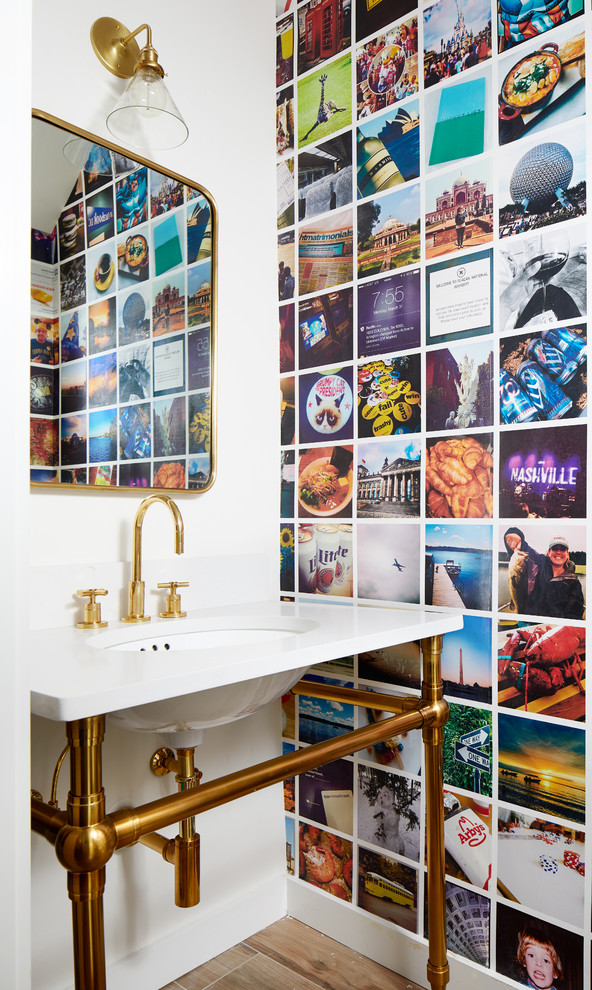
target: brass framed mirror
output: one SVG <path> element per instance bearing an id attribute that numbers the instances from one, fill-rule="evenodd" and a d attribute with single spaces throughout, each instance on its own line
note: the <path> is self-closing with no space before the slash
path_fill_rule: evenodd
<path id="1" fill-rule="evenodd" d="M 30 343 L 30 483 L 36 487 L 65 488 L 73 485 L 102 492 L 140 488 L 146 491 L 174 490 L 205 492 L 214 484 L 216 467 L 216 349 L 217 205 L 204 187 L 46 113 L 34 109 L 32 119 L 31 295 Z"/>

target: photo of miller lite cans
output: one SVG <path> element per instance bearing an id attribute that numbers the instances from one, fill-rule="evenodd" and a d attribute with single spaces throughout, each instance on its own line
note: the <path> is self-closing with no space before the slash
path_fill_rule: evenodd
<path id="1" fill-rule="evenodd" d="M 349 580 L 351 574 L 352 560 L 352 526 L 349 524 L 343 524 L 339 526 L 339 546 L 335 577 L 335 584 L 343 588 Z"/>
<path id="2" fill-rule="evenodd" d="M 337 525 L 324 524 L 315 526 L 318 558 L 316 590 L 322 594 L 329 594 L 333 587 L 339 550 L 339 530 Z"/>
<path id="3" fill-rule="evenodd" d="M 316 589 L 317 555 L 317 547 L 315 535 L 312 529 L 304 529 L 300 526 L 298 534 L 298 573 L 299 577 L 298 590 L 303 593 L 314 593 Z"/>
<path id="4" fill-rule="evenodd" d="M 565 354 L 546 340 L 540 339 L 534 339 L 529 343 L 526 353 L 527 357 L 535 360 L 544 371 L 559 385 L 566 385 L 576 374 L 578 366 L 577 361 L 568 359 Z"/>
<path id="5" fill-rule="evenodd" d="M 500 408 L 500 414 L 504 423 L 508 425 L 528 422 L 537 418 L 538 411 L 527 394 L 514 377 L 501 367 L 499 380 Z"/>
<path id="6" fill-rule="evenodd" d="M 587 357 L 587 339 L 573 330 L 567 327 L 543 329 L 542 333 L 542 339 L 550 344 L 560 350 L 568 361 L 574 361 L 578 364 L 583 363 Z"/>
<path id="7" fill-rule="evenodd" d="M 352 596 L 352 526 L 348 524 L 317 524 L 313 526 L 298 526 L 298 589 L 299 593 L 348 596 Z"/>
<path id="8" fill-rule="evenodd" d="M 537 362 L 528 359 L 519 366 L 517 373 L 517 378 L 522 387 L 526 392 L 542 418 L 551 420 L 560 418 L 572 407 L 572 401 L 563 391 L 543 370 Z"/>
<path id="9" fill-rule="evenodd" d="M 579 328 L 552 327 L 534 331 L 527 331 L 502 339 L 500 343 L 499 398 L 500 424 L 512 426 L 529 423 L 534 420 L 543 421 L 586 417 L 587 401 L 587 367 L 585 359 L 587 351 L 586 338 L 578 333 Z"/>

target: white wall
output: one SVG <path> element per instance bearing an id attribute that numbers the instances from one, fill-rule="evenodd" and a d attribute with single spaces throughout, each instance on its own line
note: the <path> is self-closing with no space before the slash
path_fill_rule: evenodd
<path id="1" fill-rule="evenodd" d="M 183 148 L 163 153 L 157 162 L 206 186 L 218 204 L 220 217 L 218 302 L 219 322 L 218 476 L 212 491 L 200 496 L 178 496 L 186 526 L 186 558 L 258 553 L 268 562 L 266 593 L 274 595 L 277 557 L 278 439 L 276 255 L 273 232 L 275 218 L 274 127 L 274 9 L 272 0 L 219 0 L 214 4 L 177 3 L 168 7 L 150 0 L 139 5 L 120 0 L 116 10 L 104 12 L 87 2 L 33 0 L 32 105 L 107 138 L 104 116 L 125 84 L 104 70 L 90 48 L 89 31 L 95 17 L 113 14 L 133 31 L 141 19 L 151 24 L 154 44 L 168 76 L 167 83 L 187 122 L 191 136 Z M 183 912 L 173 907 L 173 871 L 142 846 L 121 852 L 107 868 L 106 927 L 111 988 L 156 988 L 239 939 L 282 914 L 285 895 L 281 791 L 275 788 L 243 800 L 238 806 L 203 815 L 197 826 L 202 835 L 202 906 Z M 65 564 L 72 567 L 72 590 L 79 586 L 77 574 L 91 561 L 100 584 L 101 564 L 111 574 L 115 562 L 130 559 L 131 521 L 140 499 L 131 492 L 109 495 L 28 489 L 21 476 L 17 493 L 30 527 L 30 566 L 35 584 L 54 567 L 61 583 Z M 50 847 L 36 835 L 32 842 L 33 902 L 33 988 L 59 990 L 71 981 L 69 904 L 65 893 L 65 876 Z M 105 785 L 109 809 L 171 792 L 173 782 L 152 777 L 146 768 L 149 757 L 158 744 L 109 727 L 105 751 Z M 242 725 L 209 733 L 197 761 L 206 778 L 267 758 L 277 749 L 280 732 L 276 708 L 253 717 L 247 733 Z M 64 742 L 63 727 L 33 719 L 32 782 L 47 798 L 52 767 Z M 144 556 L 149 559 L 168 555 L 171 537 L 168 513 L 150 512 L 145 523 Z M 29 371 L 22 347 L 14 377 L 24 389 Z M 249 893 L 253 901 L 241 931 L 239 901 Z M 186 606 L 200 606 L 194 589 L 187 589 Z M 62 807 L 66 782 L 59 787 Z"/>
<path id="2" fill-rule="evenodd" d="M 179 498 L 186 524 L 186 552 L 188 556 L 257 550 L 277 556 L 276 503 L 279 469 L 276 460 L 279 398 L 275 354 L 277 312 L 275 297 L 276 247 L 269 233 L 275 226 L 274 6 L 272 0 L 246 4 L 240 0 L 219 0 L 215 3 L 178 3 L 167 6 L 148 0 L 141 5 L 121 0 L 114 11 L 104 11 L 89 2 L 33 0 L 33 106 L 108 138 L 104 117 L 126 84 L 105 70 L 92 51 L 89 30 L 96 17 L 111 14 L 132 30 L 142 21 L 149 23 L 170 90 L 188 124 L 189 139 L 181 148 L 162 153 L 157 162 L 207 187 L 218 204 L 220 217 L 219 282 L 218 299 L 219 325 L 218 479 L 210 493 Z M 128 557 L 130 525 L 139 498 L 133 494 L 99 497 L 34 490 L 31 526 L 33 564 L 61 561 L 118 560 Z M 150 534 L 155 528 L 154 553 L 169 545 L 167 513 L 155 512 L 147 521 L 145 554 L 151 556 Z M 163 543 L 157 517 L 166 531 Z"/>
<path id="3" fill-rule="evenodd" d="M 2 295 L 2 385 L 0 389 L 0 421 L 2 425 L 2 466 L 0 470 L 0 625 L 3 634 L 0 652 L 0 747 L 7 756 L 4 767 L 2 813 L 0 817 L 0 847 L 5 851 L 0 860 L 0 886 L 3 902 L 0 936 L 1 981 L 15 990 L 27 990 L 29 965 L 29 870 L 28 701 L 27 673 L 20 647 L 26 610 L 27 547 L 28 437 L 28 296 L 30 239 L 28 217 L 29 180 L 30 8 L 26 1 L 3 11 L 3 27 L 12 41 L 6 55 L 5 77 L 10 80 L 10 99 L 5 101 L 2 124 L 4 141 L 0 164 L 3 211 L 3 230 L 0 239 L 0 263 Z"/>

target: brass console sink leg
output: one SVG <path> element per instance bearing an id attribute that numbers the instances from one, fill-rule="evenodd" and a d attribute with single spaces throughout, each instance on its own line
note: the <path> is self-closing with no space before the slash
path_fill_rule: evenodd
<path id="1" fill-rule="evenodd" d="M 434 636 L 421 641 L 423 663 L 422 699 L 437 706 L 439 714 L 422 729 L 425 752 L 426 822 L 428 929 L 429 952 L 428 956 L 427 973 L 432 990 L 443 990 L 449 980 L 449 967 L 447 959 L 445 913 L 445 863 L 443 813 L 443 761 L 442 756 L 443 728 L 448 716 L 448 707 L 443 701 L 443 686 L 441 678 L 441 664 L 442 636 Z"/>
<path id="2" fill-rule="evenodd" d="M 103 895 L 105 883 L 105 866 L 95 870 L 67 873 L 68 891 L 72 906 L 75 990 L 106 990 L 103 908 Z M 86 830 L 89 837 L 96 837 L 95 827 L 105 819 L 105 797 L 102 785 L 102 770 L 101 749 L 104 733 L 104 715 L 82 719 L 67 723 L 67 734 L 70 746 L 70 789 L 67 802 L 68 826 Z M 82 831 L 75 834 L 66 828 L 62 845 L 64 857 L 70 861 L 78 859 L 84 864 L 86 849 Z M 57 850 L 60 856 L 58 835 Z M 79 857 L 75 846 L 79 846 Z"/>

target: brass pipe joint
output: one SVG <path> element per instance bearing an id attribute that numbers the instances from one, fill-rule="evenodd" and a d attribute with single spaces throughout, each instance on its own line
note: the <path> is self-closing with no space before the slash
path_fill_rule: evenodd
<path id="1" fill-rule="evenodd" d="M 442 697 L 426 704 L 421 704 L 420 709 L 424 717 L 424 728 L 442 728 L 448 720 L 450 712 L 448 704 Z"/>
<path id="2" fill-rule="evenodd" d="M 139 842 L 147 847 L 160 854 L 165 862 L 175 866 L 175 903 L 177 907 L 185 908 L 196 906 L 200 900 L 200 836 L 196 832 L 186 838 L 179 834 L 173 839 L 168 839 L 156 831 L 140 837 Z"/>
<path id="3" fill-rule="evenodd" d="M 442 746 L 444 737 L 444 727 L 449 717 L 449 704 L 441 697 L 427 703 L 421 706 L 425 721 L 422 730 L 422 739 L 426 747 L 433 747 L 436 751 Z"/>
<path id="4" fill-rule="evenodd" d="M 164 776 L 170 773 L 175 773 L 175 781 L 184 789 L 194 786 L 200 781 L 203 775 L 201 771 L 194 767 L 194 749 L 178 749 L 176 757 L 173 750 L 167 747 L 161 747 L 153 753 L 150 762 L 150 771 L 158 776 Z"/>
<path id="5" fill-rule="evenodd" d="M 140 837 L 139 842 L 154 851 L 158 852 L 167 863 L 174 865 L 175 861 L 175 839 L 169 839 L 156 831 Z"/>
<path id="6" fill-rule="evenodd" d="M 98 823 L 88 826 L 75 826 L 66 824 L 58 832 L 55 841 L 56 854 L 59 861 L 70 873 L 82 873 L 95 871 L 104 867 L 113 854 L 117 845 L 117 837 L 115 829 L 111 823 L 110 819 L 107 817 Z"/>
<path id="7" fill-rule="evenodd" d="M 177 772 L 177 763 L 174 751 L 167 747 L 161 747 L 153 753 L 150 762 L 150 769 L 152 773 L 158 776 L 164 776 L 171 772 Z"/>

